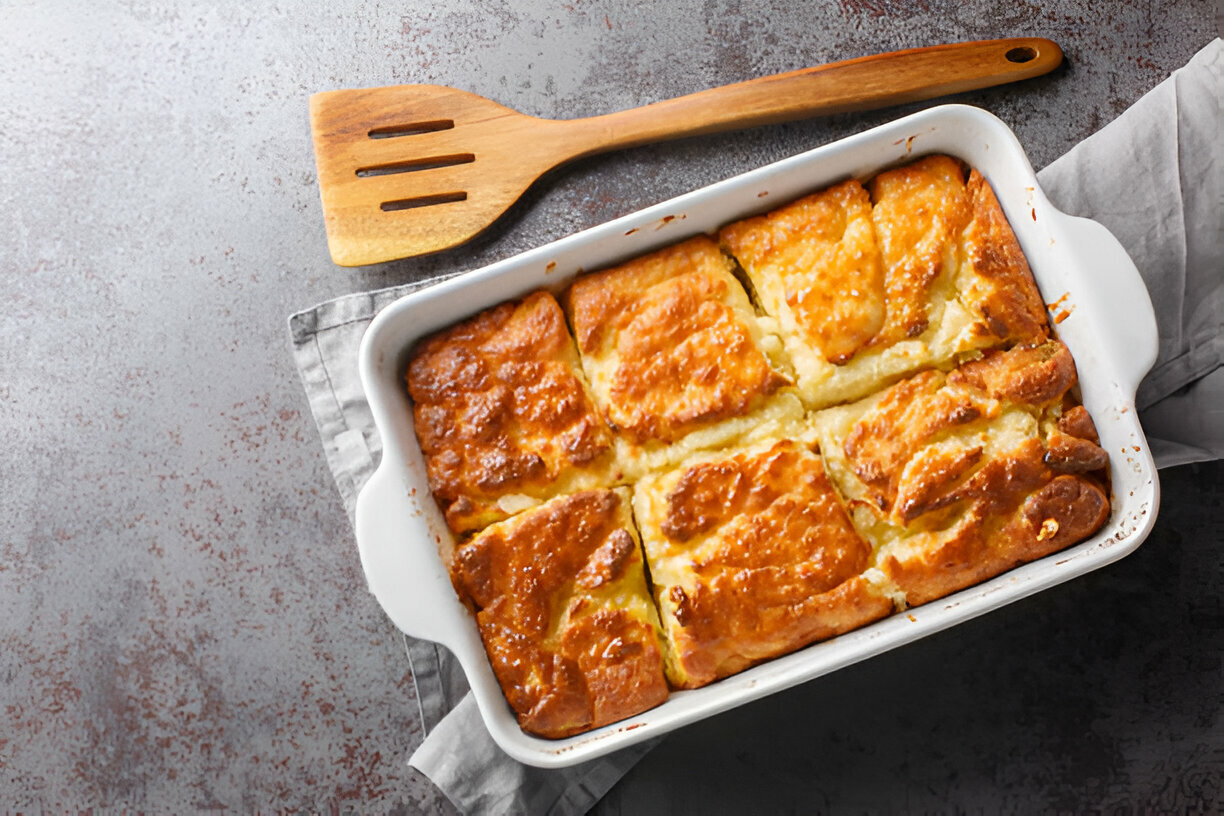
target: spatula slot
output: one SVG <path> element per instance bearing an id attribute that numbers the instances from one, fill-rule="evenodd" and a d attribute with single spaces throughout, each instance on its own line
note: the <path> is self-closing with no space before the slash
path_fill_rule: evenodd
<path id="1" fill-rule="evenodd" d="M 359 177 L 370 177 L 410 172 L 454 166 L 474 162 L 475 158 L 474 154 L 468 153 L 443 156 L 427 157 L 358 168 L 355 174 Z"/>
<path id="2" fill-rule="evenodd" d="M 467 200 L 467 192 L 455 192 L 451 193 L 439 194 L 402 199 L 384 202 L 379 206 L 382 211 L 389 212 L 431 206 L 440 204 L 457 202 Z"/>
<path id="3" fill-rule="evenodd" d="M 372 139 L 395 138 L 452 129 L 454 125 L 454 120 L 435 120 L 430 121 L 401 125 L 384 126 L 373 128 L 368 131 L 368 137 Z"/>

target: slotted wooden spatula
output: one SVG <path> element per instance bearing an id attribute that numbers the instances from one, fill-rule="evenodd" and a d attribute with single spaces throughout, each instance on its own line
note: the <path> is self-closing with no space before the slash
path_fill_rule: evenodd
<path id="1" fill-rule="evenodd" d="M 1056 68 L 1063 56 L 1055 42 L 1039 38 L 1017 38 L 927 47 L 864 57 L 747 81 L 615 113 L 581 119 L 555 120 L 528 116 L 474 94 L 442 86 L 410 85 L 317 93 L 310 100 L 311 125 L 330 252 L 335 263 L 353 267 L 433 252 L 461 244 L 491 225 L 542 173 L 567 161 L 595 153 L 669 139 L 922 100 L 1038 76 Z"/>

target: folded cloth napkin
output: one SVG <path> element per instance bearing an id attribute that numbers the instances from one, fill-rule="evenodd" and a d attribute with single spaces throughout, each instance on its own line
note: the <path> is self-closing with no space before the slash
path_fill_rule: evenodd
<path id="1" fill-rule="evenodd" d="M 1156 311 L 1160 342 L 1159 359 L 1140 387 L 1137 404 L 1158 468 L 1224 457 L 1224 160 L 1220 106 L 1224 65 L 1224 42 L 1217 39 L 1120 117 L 1039 173 L 1040 184 L 1055 205 L 1069 213 L 1090 217 L 1106 225 L 1125 245 L 1147 284 Z M 488 736 L 455 658 L 436 644 L 405 638 L 426 737 L 409 762 L 433 781 L 462 813 L 585 814 L 653 745 L 649 742 L 569 769 L 543 770 L 520 765 L 501 752 Z M 292 316 L 289 322 L 294 355 L 338 490 L 352 520 L 357 494 L 374 469 L 382 447 L 358 380 L 356 360 L 360 337 L 376 313 L 396 298 L 437 280 L 342 297 Z"/>
<path id="2" fill-rule="evenodd" d="M 1101 222 L 1124 244 L 1146 282 L 1157 317 L 1160 355 L 1139 388 L 1135 402 L 1158 465 L 1165 466 L 1224 457 L 1224 288 L 1224 119 L 1221 115 L 1221 100 L 1224 96 L 1224 42 L 1218 38 L 1116 120 L 1088 138 L 1037 174 L 1041 187 L 1058 209 Z"/>

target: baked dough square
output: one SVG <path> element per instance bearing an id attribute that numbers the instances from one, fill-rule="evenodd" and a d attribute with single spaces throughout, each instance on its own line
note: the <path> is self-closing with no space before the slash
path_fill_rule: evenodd
<path id="1" fill-rule="evenodd" d="M 616 484 L 612 436 L 586 389 L 575 347 L 559 305 L 552 295 L 541 290 L 520 301 L 503 303 L 421 341 L 413 350 L 406 377 L 413 406 L 416 433 L 426 460 L 430 488 L 452 531 L 462 535 L 553 497 L 580 489 Z"/>
<path id="2" fill-rule="evenodd" d="M 873 549 L 855 530 L 840 499 L 826 475 L 819 454 L 801 441 L 785 439 L 695 457 L 676 469 L 645 477 L 634 486 L 634 507 L 666 642 L 667 674 L 674 687 L 693 688 L 885 616 L 894 610 L 893 598 L 878 574 L 867 574 Z"/>
<path id="3" fill-rule="evenodd" d="M 831 478 L 848 501 L 857 530 L 874 545 L 876 566 L 900 589 L 908 606 L 923 604 L 1064 548 L 1091 535 L 1105 522 L 1109 507 L 1106 485 L 1107 458 L 1086 410 L 1071 395 L 1077 378 L 1074 363 L 1064 343 L 1055 340 L 988 353 L 947 373 L 932 369 L 903 380 L 867 400 L 817 413 L 813 420 Z"/>
<path id="4" fill-rule="evenodd" d="M 610 268 L 577 278 L 564 297 L 565 310 L 571 322 L 585 373 L 598 406 L 623 443 L 622 465 L 638 474 L 677 460 L 693 449 L 720 446 L 747 432 L 767 433 L 784 421 L 801 419 L 803 408 L 793 391 L 789 367 L 773 321 L 759 318 L 732 265 L 710 236 L 701 235 Z"/>
<path id="5" fill-rule="evenodd" d="M 632 521 L 628 488 L 586 491 L 558 498 L 491 526 L 455 548 L 451 570 L 453 581 L 461 596 L 473 605 L 484 645 L 507 700 L 525 731 L 544 737 L 560 738 L 615 722 L 655 706 L 668 698 L 657 616 L 648 593 L 640 547 Z"/>
<path id="6" fill-rule="evenodd" d="M 729 224 L 719 232 L 719 241 L 745 271 L 763 311 L 777 318 L 784 344 L 794 364 L 799 388 L 809 408 L 817 408 L 857 399 L 905 375 L 927 367 L 948 366 L 977 349 L 1043 340 L 1047 331 L 1044 306 L 1019 245 L 988 183 L 973 169 L 966 180 L 962 164 L 946 156 L 933 156 L 878 174 L 864 186 L 852 178 L 764 214 Z"/>

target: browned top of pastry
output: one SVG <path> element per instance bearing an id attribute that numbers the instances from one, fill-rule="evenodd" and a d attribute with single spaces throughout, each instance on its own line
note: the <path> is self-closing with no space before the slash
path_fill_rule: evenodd
<path id="1" fill-rule="evenodd" d="M 855 531 L 824 470 L 819 455 L 788 439 L 759 452 L 746 452 L 689 466 L 667 491 L 663 518 L 647 543 L 651 572 L 665 612 L 664 624 L 673 648 L 672 680 L 679 686 L 695 687 L 891 612 L 892 602 L 872 594 L 858 577 L 867 566 L 872 549 Z"/>
<path id="2" fill-rule="evenodd" d="M 566 736 L 610 723 L 657 705 L 668 696 L 655 614 L 648 598 L 639 546 L 633 534 L 627 499 L 616 491 L 596 490 L 568 495 L 489 527 L 455 551 L 451 574 L 458 589 L 475 607 L 482 637 L 495 673 L 524 731 L 551 738 Z"/>
<path id="3" fill-rule="evenodd" d="M 1045 309 L 1016 238 L 990 186 L 976 170 L 966 179 L 962 162 L 936 154 L 878 174 L 863 185 L 852 178 L 766 213 L 727 224 L 718 233 L 723 246 L 744 268 L 763 311 L 775 318 L 796 372 L 798 388 L 811 408 L 853 401 L 898 378 L 926 368 L 947 367 L 970 351 L 1019 343 L 1036 344 L 1047 336 Z"/>
<path id="4" fill-rule="evenodd" d="M 947 376 L 948 384 L 953 387 L 966 387 L 995 399 L 1036 408 L 1057 403 L 1077 381 L 1077 372 L 1069 349 L 1060 341 L 1052 340 L 1036 345 L 1020 345 L 1003 352 L 989 352 L 979 359 L 962 364 Z"/>
<path id="5" fill-rule="evenodd" d="M 961 232 L 971 216 L 961 164 L 946 156 L 931 156 L 876 175 L 867 185 L 874 203 L 872 211 L 877 239 L 884 264 L 887 305 L 885 324 L 876 339 L 876 343 L 888 345 L 922 334 L 929 325 L 931 302 L 940 289 L 947 291 L 952 282 L 950 278 L 958 262 L 957 251 Z"/>
<path id="6" fill-rule="evenodd" d="M 840 365 L 879 333 L 885 318 L 885 282 L 871 217 L 871 202 L 860 182 L 852 179 L 798 200 L 769 213 L 732 223 L 721 230 L 718 238 L 748 271 L 758 290 L 777 286 L 781 291 L 769 295 L 789 307 L 803 336 L 818 347 L 824 358 Z"/>
<path id="7" fill-rule="evenodd" d="M 1088 476 L 1060 472 L 1045 461 L 1045 454 L 1040 440 L 1028 440 L 1004 456 L 993 460 L 956 489 L 959 511 L 951 515 L 952 525 L 937 532 L 918 529 L 903 552 L 885 554 L 880 567 L 904 591 L 908 605 L 918 606 L 1075 544 L 1096 532 L 1107 520 L 1110 502 L 1101 481 Z"/>
<path id="8" fill-rule="evenodd" d="M 962 263 L 973 276 L 970 295 L 985 326 L 996 340 L 1023 343 L 1035 343 L 1046 337 L 1048 330 L 1046 310 L 1025 256 L 992 188 L 977 170 L 972 169 L 966 187 L 972 215 L 962 237 Z"/>
<path id="9" fill-rule="evenodd" d="M 991 186 L 976 169 L 970 170 L 967 182 L 960 162 L 938 154 L 877 175 L 868 183 L 873 202 L 872 214 L 885 269 L 888 310 L 887 322 L 874 342 L 886 345 L 924 332 L 940 299 L 958 297 L 979 316 L 978 334 L 991 343 L 1037 343 L 1047 335 L 1047 314 L 1026 258 Z"/>
<path id="10" fill-rule="evenodd" d="M 961 498 L 953 488 L 959 480 L 982 462 L 982 445 L 937 445 L 957 428 L 975 423 L 980 426 L 999 416 L 1005 404 L 1040 408 L 1057 403 L 1076 380 L 1073 359 L 1064 344 L 1053 340 L 1037 347 L 1017 347 L 1005 352 L 992 352 L 949 373 L 929 370 L 887 388 L 882 397 L 858 422 L 845 439 L 844 450 L 856 474 L 867 487 L 872 500 L 882 510 L 906 522 Z M 1018 492 L 1033 489 L 1019 479 L 1013 484 L 999 484 L 998 489 Z"/>
<path id="11" fill-rule="evenodd" d="M 774 369 L 756 341 L 751 304 L 731 272 L 731 263 L 708 236 L 700 236 L 606 270 L 578 278 L 568 292 L 566 303 L 591 384 L 610 422 L 634 441 L 673 441 L 701 426 L 748 413 L 764 398 L 788 381 Z"/>
<path id="12" fill-rule="evenodd" d="M 1088 413 L 1066 398 L 1077 379 L 1073 359 L 1061 341 L 992 352 L 947 374 L 929 371 L 891 386 L 844 437 L 845 459 L 865 489 L 865 498 L 882 518 L 897 526 L 898 548 L 884 551 L 881 567 L 905 591 L 910 605 L 923 603 L 1079 541 L 1096 531 L 1105 520 L 1109 504 L 1103 481 L 1108 458 L 1099 445 Z"/>
<path id="13" fill-rule="evenodd" d="M 443 507 L 450 526 L 457 531 L 473 529 L 506 514 L 496 511 L 496 498 L 513 492 L 542 497 L 567 470 L 593 466 L 611 446 L 610 434 L 584 387 L 576 354 L 559 305 L 547 292 L 536 292 L 522 301 L 504 303 L 422 341 L 414 350 L 406 378 L 413 401 L 416 432 L 426 458 L 431 491 Z"/>

